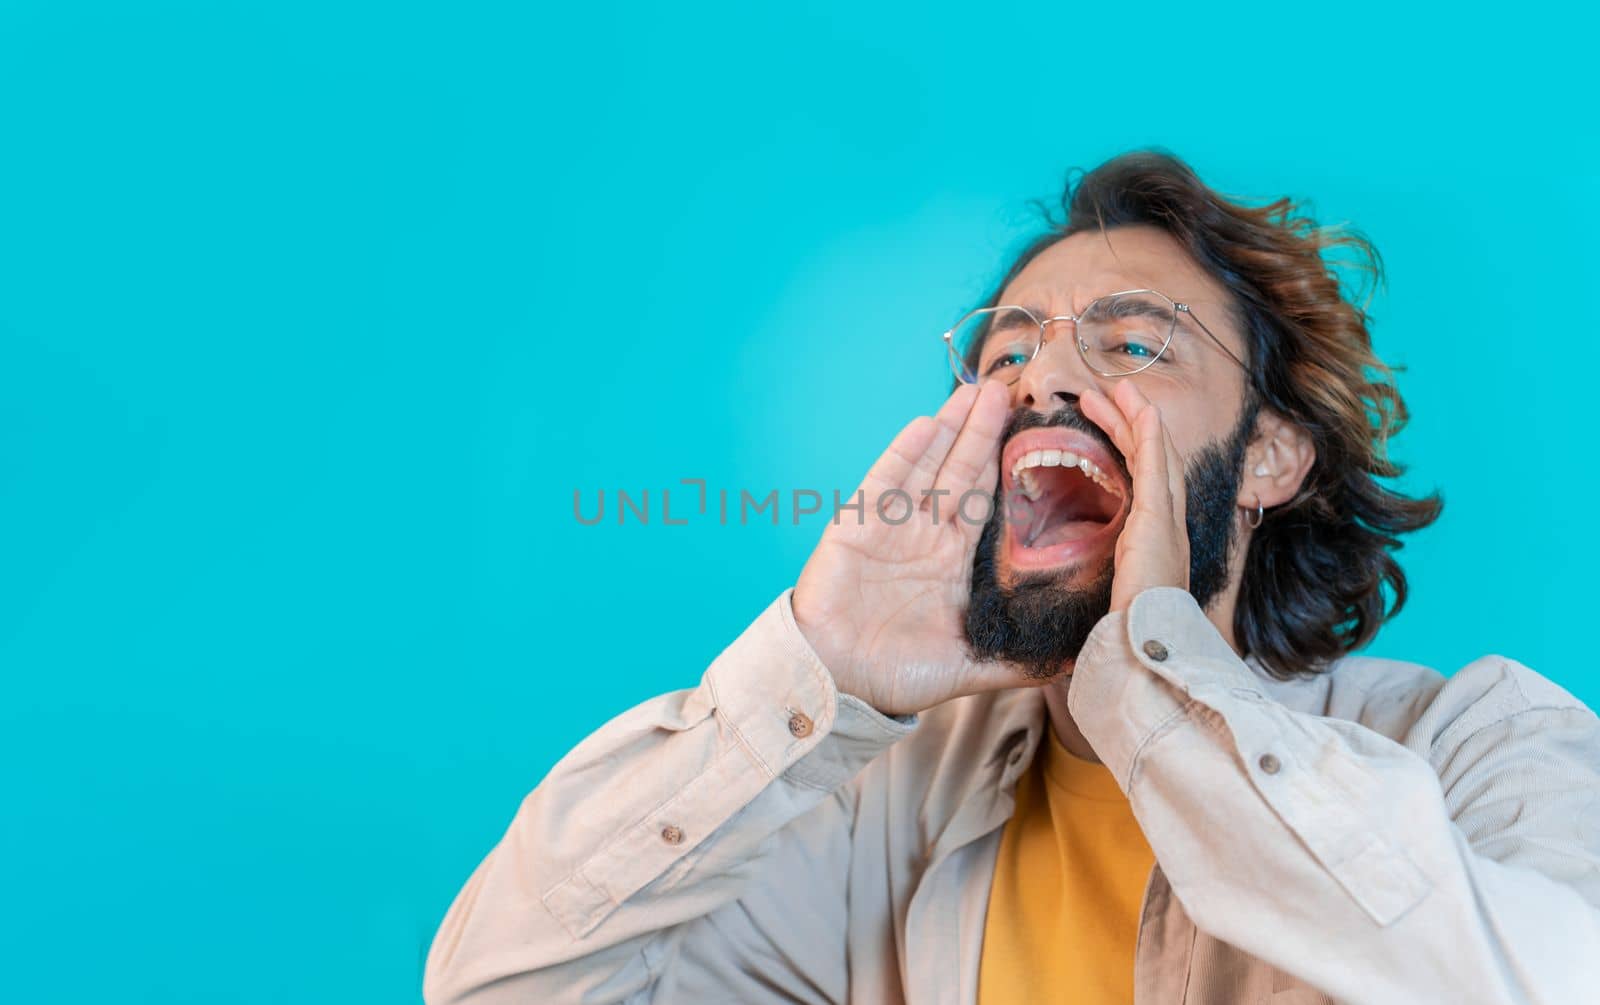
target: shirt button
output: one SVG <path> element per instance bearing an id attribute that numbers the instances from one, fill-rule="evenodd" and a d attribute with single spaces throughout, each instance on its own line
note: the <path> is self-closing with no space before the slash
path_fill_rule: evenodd
<path id="1" fill-rule="evenodd" d="M 662 828 L 660 835 L 663 841 L 671 845 L 677 845 L 683 842 L 684 836 L 683 830 L 675 825 L 667 825 Z"/>
<path id="2" fill-rule="evenodd" d="M 1159 662 L 1165 661 L 1169 657 L 1169 652 L 1167 648 L 1164 644 L 1157 640 L 1152 639 L 1147 641 L 1143 644 L 1143 650 L 1148 657 L 1154 661 Z"/>
<path id="3" fill-rule="evenodd" d="M 788 723 L 789 732 L 796 738 L 805 738 L 813 732 L 813 722 L 807 715 L 795 711 L 789 718 Z"/>
<path id="4" fill-rule="evenodd" d="M 1280 761 L 1273 753 L 1264 753 L 1258 760 L 1258 764 L 1262 771 L 1268 774 L 1276 774 L 1280 769 Z"/>

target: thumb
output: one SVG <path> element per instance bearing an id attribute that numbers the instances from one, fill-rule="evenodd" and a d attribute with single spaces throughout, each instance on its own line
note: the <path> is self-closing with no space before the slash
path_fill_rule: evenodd
<path id="1" fill-rule="evenodd" d="M 1055 675 L 1038 676 L 1018 665 L 1000 661 L 978 661 L 969 664 L 963 694 L 977 694 L 1019 688 L 1028 688 L 1042 686 L 1060 678 L 1070 665 L 1065 663 Z"/>

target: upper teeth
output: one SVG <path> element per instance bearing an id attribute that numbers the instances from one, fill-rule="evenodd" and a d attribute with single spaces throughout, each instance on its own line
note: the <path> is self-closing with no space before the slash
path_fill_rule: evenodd
<path id="1" fill-rule="evenodd" d="M 1012 477 L 1030 500 L 1037 500 L 1041 493 L 1031 469 L 1042 467 L 1064 467 L 1075 468 L 1108 492 L 1120 498 L 1123 494 L 1120 486 L 1105 475 L 1101 469 L 1086 457 L 1081 457 L 1070 451 L 1054 449 L 1043 449 L 1028 452 L 1017 458 L 1011 471 Z"/>

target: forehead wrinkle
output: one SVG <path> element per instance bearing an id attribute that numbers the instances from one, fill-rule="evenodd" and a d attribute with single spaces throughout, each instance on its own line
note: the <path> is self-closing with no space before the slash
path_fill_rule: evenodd
<path id="1" fill-rule="evenodd" d="M 1053 310 L 1042 306 L 1040 300 L 1032 294 L 1026 294 L 1019 297 L 1003 298 L 1001 304 L 1020 307 L 1032 313 L 1042 321 L 1066 315 L 1075 316 L 1080 315 L 1084 307 L 1095 300 L 1120 292 L 1137 288 L 1149 288 L 1137 283 L 1130 284 L 1123 281 L 1107 284 L 1106 289 L 1085 295 L 1081 306 L 1076 303 L 1074 295 L 1069 293 L 1062 295 L 1060 299 L 1066 302 L 1066 310 Z"/>
<path id="2" fill-rule="evenodd" d="M 1054 270 L 1045 270 L 1037 258 L 1023 272 L 1037 269 L 1042 274 L 1027 285 L 1036 292 L 1002 295 L 997 303 L 1023 307 L 1043 320 L 1064 315 L 1078 316 L 1093 300 L 1115 293 L 1132 289 L 1149 288 L 1165 293 L 1159 286 L 1129 278 L 1134 274 L 1110 242 L 1111 229 L 1101 228 L 1100 233 L 1115 262 L 1116 269 L 1106 269 L 1103 264 L 1095 266 L 1097 272 L 1116 272 L 1114 276 L 1102 281 L 1102 288 L 1085 291 L 1081 282 L 1076 282 L 1070 277 L 1059 277 Z M 1068 306 L 1063 310 L 1051 310 L 1041 306 L 1041 293 L 1045 302 L 1060 300 Z M 1054 249 L 1047 249 L 1042 258 Z"/>
<path id="3" fill-rule="evenodd" d="M 1175 301 L 1226 312 L 1235 319 L 1238 314 L 1225 287 L 1221 291 L 1221 300 L 1208 286 L 1216 280 L 1192 260 L 1171 234 L 1151 225 L 1103 226 L 1073 236 L 1088 241 L 1098 235 L 1100 241 L 1091 248 L 1108 250 L 1110 262 L 1095 262 L 1096 273 L 1113 273 L 1090 291 L 1056 269 L 1045 269 L 1037 258 L 1023 272 L 1034 271 L 1022 293 L 1003 294 L 995 303 L 1024 307 L 1042 320 L 1067 314 L 1076 316 L 1093 299 L 1129 289 L 1152 289 Z M 1156 239 L 1156 247 L 1145 247 L 1134 236 L 1143 231 Z M 1041 303 L 1065 302 L 1065 310 L 1046 310 Z M 1063 246 L 1060 241 L 1040 255 L 1041 260 Z M 1130 244 L 1130 257 L 1121 256 L 1119 245 Z M 1176 261 L 1166 262 L 1168 251 L 1176 252 Z M 1130 240 L 1115 240 L 1112 234 L 1120 232 Z M 1160 275 L 1151 275 L 1150 268 L 1157 268 Z M 1170 269 L 1158 268 L 1164 262 Z M 1142 261 L 1154 256 L 1157 261 Z"/>

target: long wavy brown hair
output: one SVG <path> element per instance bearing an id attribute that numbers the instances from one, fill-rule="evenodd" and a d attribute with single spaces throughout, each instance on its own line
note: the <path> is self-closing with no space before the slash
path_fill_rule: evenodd
<path id="1" fill-rule="evenodd" d="M 1135 150 L 1086 173 L 1070 173 L 1057 210 L 1039 203 L 1049 229 L 1026 246 L 988 300 L 989 307 L 1029 262 L 1056 242 L 1077 233 L 1140 224 L 1158 227 L 1178 241 L 1199 265 L 1233 293 L 1232 317 L 1244 335 L 1251 376 L 1245 410 L 1264 406 L 1306 429 L 1316 448 L 1316 460 L 1296 498 L 1267 512 L 1248 546 L 1236 616 L 1236 637 L 1270 674 L 1281 679 L 1325 670 L 1333 660 L 1370 642 L 1383 622 L 1401 610 L 1407 595 L 1407 579 L 1393 553 L 1401 547 L 1400 536 L 1432 524 L 1443 507 L 1438 493 L 1414 499 L 1383 483 L 1404 471 L 1389 455 L 1389 445 L 1408 417 L 1392 371 L 1372 351 L 1367 306 L 1384 279 L 1381 257 L 1368 239 L 1346 226 L 1322 226 L 1290 197 L 1256 205 L 1223 196 L 1205 185 L 1187 164 L 1166 152 Z M 1353 283 L 1341 280 L 1340 269 L 1359 278 Z"/>

